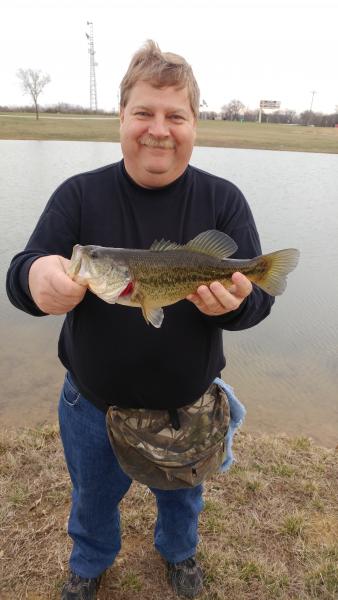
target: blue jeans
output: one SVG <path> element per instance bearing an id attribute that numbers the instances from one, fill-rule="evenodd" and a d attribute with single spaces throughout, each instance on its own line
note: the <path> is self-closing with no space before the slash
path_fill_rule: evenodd
<path id="1" fill-rule="evenodd" d="M 59 405 L 59 419 L 61 436 L 66 460 L 73 486 L 71 510 L 68 525 L 68 532 L 74 542 L 70 560 L 70 567 L 73 572 L 85 578 L 97 577 L 112 564 L 121 547 L 119 503 L 130 487 L 132 480 L 122 471 L 112 450 L 106 430 L 105 415 L 80 394 L 69 374 L 67 374 L 61 394 Z M 203 508 L 202 485 L 193 488 L 166 491 L 150 488 L 156 498 L 158 514 L 154 534 L 155 547 L 168 562 L 179 562 L 195 554 L 198 541 L 198 515 Z"/>

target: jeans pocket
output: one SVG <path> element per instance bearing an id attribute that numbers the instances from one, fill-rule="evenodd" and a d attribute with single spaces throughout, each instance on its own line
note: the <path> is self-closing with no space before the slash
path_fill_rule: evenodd
<path id="1" fill-rule="evenodd" d="M 62 392 L 62 399 L 65 404 L 73 407 L 79 404 L 79 402 L 81 395 L 79 391 L 72 380 L 70 375 L 67 371 L 65 378 L 64 384 Z"/>

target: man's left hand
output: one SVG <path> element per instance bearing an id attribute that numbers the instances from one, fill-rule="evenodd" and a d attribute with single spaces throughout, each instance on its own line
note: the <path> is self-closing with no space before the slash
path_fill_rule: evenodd
<path id="1" fill-rule="evenodd" d="M 238 309 L 243 301 L 252 291 L 252 284 L 244 275 L 239 272 L 235 272 L 232 276 L 232 285 L 228 290 L 218 281 L 212 282 L 209 287 L 205 285 L 199 287 L 196 294 L 187 296 L 187 300 L 189 300 L 203 313 L 209 316 L 219 316 Z"/>

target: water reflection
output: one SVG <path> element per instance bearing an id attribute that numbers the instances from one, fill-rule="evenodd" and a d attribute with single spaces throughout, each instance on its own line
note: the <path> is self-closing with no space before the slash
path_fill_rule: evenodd
<path id="1" fill-rule="evenodd" d="M 287 291 L 277 302 L 269 319 L 253 329 L 242 332 L 224 332 L 224 344 L 228 363 L 223 376 L 234 388 L 249 410 L 245 429 L 258 432 L 284 432 L 294 435 L 309 435 L 325 446 L 335 446 L 338 441 L 338 370 L 337 365 L 338 343 L 338 280 L 336 276 L 338 260 L 338 209 L 336 205 L 338 184 L 338 155 L 314 154 L 210 148 L 195 148 L 192 164 L 231 180 L 241 188 L 251 204 L 260 233 L 264 252 L 291 246 L 301 248 L 301 261 L 297 269 L 290 277 Z M 2 284 L 10 257 L 22 248 L 51 193 L 68 176 L 118 160 L 121 156 L 119 144 L 80 142 L 64 142 L 0 141 L 0 150 L 1 261 L 0 272 Z M 58 317 L 36 319 L 14 309 L 2 293 L 0 301 L 0 313 L 3 342 L 0 351 L 0 376 L 2 392 L 0 403 L 1 422 L 6 425 L 32 425 L 56 420 L 57 400 L 64 369 L 56 359 L 58 333 L 62 319 Z"/>

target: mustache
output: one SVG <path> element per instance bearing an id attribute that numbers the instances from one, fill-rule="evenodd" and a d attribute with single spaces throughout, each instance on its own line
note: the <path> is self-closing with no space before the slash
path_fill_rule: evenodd
<path id="1" fill-rule="evenodd" d="M 156 138 L 148 134 L 142 136 L 139 140 L 139 141 L 142 145 L 149 146 L 155 148 L 169 149 L 173 149 L 175 148 L 175 144 L 173 140 L 167 139 L 162 139 Z"/>

